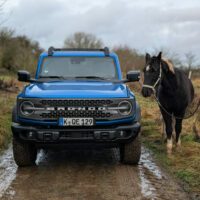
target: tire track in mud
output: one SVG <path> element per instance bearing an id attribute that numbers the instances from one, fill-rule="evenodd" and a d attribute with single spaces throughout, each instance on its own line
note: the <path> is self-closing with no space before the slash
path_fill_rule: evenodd
<path id="1" fill-rule="evenodd" d="M 143 192 L 142 190 L 143 195 L 149 198 L 149 199 L 166 200 L 171 200 L 169 199 L 178 200 L 182 200 L 193 199 L 198 200 L 194 198 L 193 198 L 186 192 L 184 190 L 178 182 L 173 178 L 165 171 L 161 170 L 160 167 L 158 167 L 154 161 L 150 151 L 146 148 L 142 147 L 142 154 L 139 167 L 140 171 L 141 179 L 141 185 L 143 182 L 145 183 L 142 187 Z"/>
<path id="2" fill-rule="evenodd" d="M 12 182 L 16 177 L 17 166 L 14 161 L 13 158 L 12 150 L 12 146 L 10 145 L 8 149 L 6 150 L 2 156 L 0 156 L 0 200 L 1 198 L 5 192 L 10 195 L 11 198 L 15 193 L 14 190 L 12 190 L 11 186 L 9 189 L 9 187 Z"/>
<path id="3" fill-rule="evenodd" d="M 107 150 L 74 150 L 53 152 L 49 151 L 50 152 L 39 151 L 35 167 L 17 168 L 12 157 L 11 147 L 0 157 L 0 199 L 5 200 L 28 200 L 59 200 L 130 200 L 184 200 L 191 199 L 175 181 L 171 178 L 156 165 L 149 150 L 143 147 L 142 152 L 141 160 L 138 166 L 124 165 L 120 164 L 119 159 L 119 149 Z"/>

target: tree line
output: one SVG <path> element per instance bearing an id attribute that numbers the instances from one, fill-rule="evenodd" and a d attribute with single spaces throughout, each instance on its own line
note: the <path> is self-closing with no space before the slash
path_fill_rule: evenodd
<path id="1" fill-rule="evenodd" d="M 31 71 L 29 72 L 34 73 L 36 70 L 37 65 L 39 56 L 43 50 L 39 45 L 39 43 L 35 41 L 30 40 L 27 36 L 23 35 L 15 36 L 15 35 L 14 31 L 7 29 L 3 29 L 1 30 L 0 31 L 0 72 L 3 73 L 14 73 L 21 69 Z"/>
<path id="2" fill-rule="evenodd" d="M 39 56 L 44 50 L 37 41 L 33 41 L 25 35 L 16 35 L 14 31 L 9 29 L 4 28 L 0 30 L 0 73 L 15 73 L 21 69 L 26 70 L 34 74 L 36 70 Z M 137 69 L 141 70 L 144 66 L 145 62 L 145 55 L 138 52 L 139 51 L 126 45 L 117 45 L 110 49 L 118 55 L 122 72 L 126 73 L 131 70 Z M 101 39 L 92 34 L 81 32 L 77 32 L 67 37 L 64 42 L 63 47 L 68 48 L 103 48 L 104 44 Z M 154 55 L 156 55 L 158 51 L 162 51 L 164 56 L 168 58 L 173 64 L 182 68 L 187 71 L 192 69 L 197 71 L 200 69 L 194 65 L 196 57 L 190 52 L 185 55 L 185 63 L 181 62 L 181 61 L 177 53 L 173 53 L 165 48 L 160 49 L 155 49 Z"/>

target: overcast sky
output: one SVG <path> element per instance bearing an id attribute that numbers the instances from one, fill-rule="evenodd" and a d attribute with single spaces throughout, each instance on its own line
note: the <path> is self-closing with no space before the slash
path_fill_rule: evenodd
<path id="1" fill-rule="evenodd" d="M 43 48 L 47 48 L 52 45 L 56 47 L 63 46 L 64 39 L 71 34 L 78 31 L 83 31 L 88 33 L 92 33 L 103 40 L 104 44 L 111 47 L 115 45 L 126 44 L 143 52 L 149 51 L 163 46 L 177 52 L 182 56 L 186 52 L 191 51 L 197 55 L 200 53 L 200 0 L 112 0 L 103 0 L 99 1 L 85 0 L 8 0 L 5 13 L 10 13 L 9 18 L 4 25 L 15 29 L 17 34 L 24 34 L 34 40 L 37 40 Z"/>

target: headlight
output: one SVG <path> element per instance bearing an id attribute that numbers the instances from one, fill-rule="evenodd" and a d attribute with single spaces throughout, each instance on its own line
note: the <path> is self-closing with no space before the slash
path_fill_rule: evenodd
<path id="1" fill-rule="evenodd" d="M 118 106 L 118 110 L 121 115 L 129 115 L 130 114 L 132 110 L 132 106 L 130 102 L 128 101 L 123 101 L 121 102 L 120 102 Z"/>
<path id="2" fill-rule="evenodd" d="M 20 110 L 22 114 L 28 116 L 32 114 L 33 114 L 34 110 L 34 104 L 30 101 L 25 101 L 23 102 L 22 102 L 20 106 Z"/>

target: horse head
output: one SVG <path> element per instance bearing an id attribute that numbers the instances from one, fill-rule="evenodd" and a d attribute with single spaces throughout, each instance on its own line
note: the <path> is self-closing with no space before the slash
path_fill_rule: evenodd
<path id="1" fill-rule="evenodd" d="M 158 86 L 158 84 L 161 78 L 161 58 L 162 52 L 161 52 L 157 55 L 159 56 L 155 56 L 151 57 L 147 52 L 146 57 L 146 62 L 145 66 L 143 70 L 144 74 L 144 79 L 142 91 L 142 95 L 145 97 L 147 97 L 151 96 L 152 93 L 155 92 L 155 91 Z"/>

